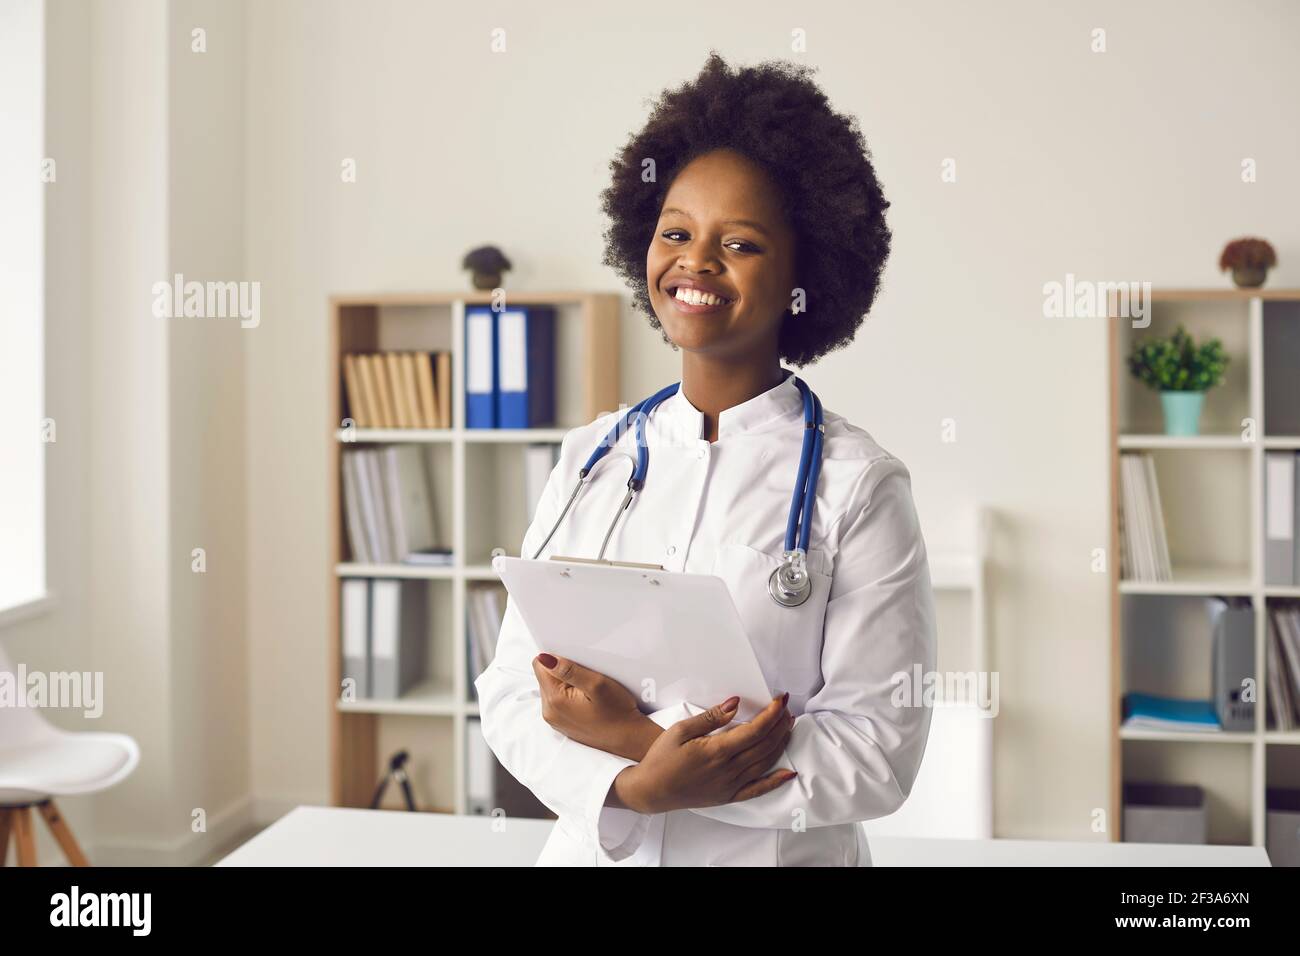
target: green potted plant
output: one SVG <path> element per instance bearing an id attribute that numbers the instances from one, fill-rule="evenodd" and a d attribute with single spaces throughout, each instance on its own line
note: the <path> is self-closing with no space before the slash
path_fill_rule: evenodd
<path id="1" fill-rule="evenodd" d="M 1219 339 L 1214 338 L 1197 345 L 1181 324 L 1169 338 L 1152 337 L 1136 342 L 1128 359 L 1129 370 L 1134 377 L 1161 393 L 1166 435 L 1197 435 L 1199 430 L 1199 423 L 1205 392 L 1221 383 L 1229 360 Z"/>

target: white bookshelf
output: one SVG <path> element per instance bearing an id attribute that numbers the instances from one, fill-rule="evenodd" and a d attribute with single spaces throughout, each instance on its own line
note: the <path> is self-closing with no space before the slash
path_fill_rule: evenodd
<path id="1" fill-rule="evenodd" d="M 1269 601 L 1300 596 L 1300 588 L 1264 585 L 1264 452 L 1276 449 L 1300 449 L 1300 403 L 1276 379 L 1300 373 L 1300 290 L 1166 290 L 1154 292 L 1150 328 L 1134 329 L 1129 318 L 1109 319 L 1110 435 L 1111 715 L 1110 838 L 1122 839 L 1122 786 L 1125 780 L 1199 784 L 1207 790 L 1211 842 L 1265 846 L 1266 788 L 1300 786 L 1300 733 L 1267 730 L 1265 650 Z M 1194 619 L 1199 599 L 1212 596 L 1247 598 L 1255 614 L 1255 674 L 1259 686 L 1253 731 L 1215 733 L 1135 730 L 1122 728 L 1122 696 L 1129 689 L 1187 697 L 1210 697 L 1208 620 L 1202 631 L 1176 626 L 1174 618 Z M 1226 385 L 1207 394 L 1201 436 L 1175 438 L 1161 434 L 1158 397 L 1129 374 L 1126 359 L 1135 339 L 1171 333 L 1181 321 L 1196 339 L 1217 335 L 1230 356 Z M 1171 583 L 1120 579 L 1120 454 L 1131 451 L 1149 452 L 1155 463 L 1174 572 Z M 1155 656 L 1166 670 L 1164 688 L 1130 687 L 1130 679 L 1152 678 Z M 1166 632 L 1150 624 L 1153 614 L 1171 618 Z M 1246 433 L 1244 419 L 1254 422 L 1254 435 Z"/>
<path id="2" fill-rule="evenodd" d="M 619 406 L 619 297 L 615 293 L 507 292 L 510 305 L 551 305 L 557 308 L 556 426 L 525 430 L 466 429 L 463 386 L 465 306 L 491 303 L 487 293 L 336 296 L 330 300 L 334 345 L 330 355 L 331 430 L 334 440 L 330 463 L 330 506 L 334 540 L 329 565 L 331 612 L 327 644 L 330 661 L 329 701 L 334 803 L 340 806 L 367 806 L 391 752 L 401 746 L 411 752 L 410 771 L 418 798 L 432 810 L 467 813 L 467 735 L 479 708 L 472 698 L 466 623 L 469 589 L 499 580 L 489 563 L 494 548 L 516 554 L 530 517 L 524 500 L 523 447 L 531 442 L 559 444 L 567 431 Z M 343 449 L 393 443 L 418 444 L 428 449 L 440 543 L 452 548 L 452 565 L 362 564 L 350 560 L 342 514 L 340 466 Z M 339 584 L 347 578 L 395 578 L 430 582 L 429 675 L 397 700 L 340 699 Z M 348 420 L 340 357 L 346 353 L 390 350 L 450 351 L 452 371 L 452 426 L 445 429 L 357 429 Z"/>

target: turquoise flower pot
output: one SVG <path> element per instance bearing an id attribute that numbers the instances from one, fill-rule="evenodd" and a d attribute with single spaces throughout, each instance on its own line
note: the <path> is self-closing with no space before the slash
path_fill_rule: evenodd
<path id="1" fill-rule="evenodd" d="M 1199 420 L 1203 405 L 1205 393 L 1188 391 L 1162 391 L 1161 396 L 1164 418 L 1165 434 L 1173 436 L 1194 436 L 1199 434 Z"/>

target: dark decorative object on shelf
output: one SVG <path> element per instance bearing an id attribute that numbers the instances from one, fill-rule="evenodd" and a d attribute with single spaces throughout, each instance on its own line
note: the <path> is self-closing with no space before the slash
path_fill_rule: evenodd
<path id="1" fill-rule="evenodd" d="M 1245 237 L 1229 242 L 1222 251 L 1219 262 L 1221 271 L 1231 270 L 1234 283 L 1241 288 L 1257 288 L 1264 284 L 1268 269 L 1277 264 L 1277 258 L 1274 249 L 1266 240 L 1250 237 Z"/>
<path id="2" fill-rule="evenodd" d="M 387 772 L 381 779 L 372 798 L 371 809 L 379 809 L 386 789 L 390 781 L 396 783 L 402 791 L 407 811 L 417 812 L 417 807 L 409 776 L 405 770 L 405 766 L 409 759 L 409 753 L 404 750 L 399 750 L 390 758 Z"/>
<path id="3" fill-rule="evenodd" d="M 494 246 L 483 246 L 470 251 L 464 257 L 462 268 L 472 270 L 472 282 L 475 289 L 488 291 L 502 286 L 503 273 L 511 269 L 512 265 L 500 249 Z"/>

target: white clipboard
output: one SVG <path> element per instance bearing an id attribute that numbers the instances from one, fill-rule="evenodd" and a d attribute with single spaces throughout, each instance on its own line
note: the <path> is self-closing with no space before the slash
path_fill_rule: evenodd
<path id="1" fill-rule="evenodd" d="M 645 714 L 685 702 L 704 710 L 739 694 L 741 700 L 734 722 L 747 722 L 771 702 L 772 696 L 725 582 L 717 576 L 551 559 L 542 560 L 497 556 L 492 561 L 540 650 L 562 656 L 617 680 L 635 696 Z"/>

